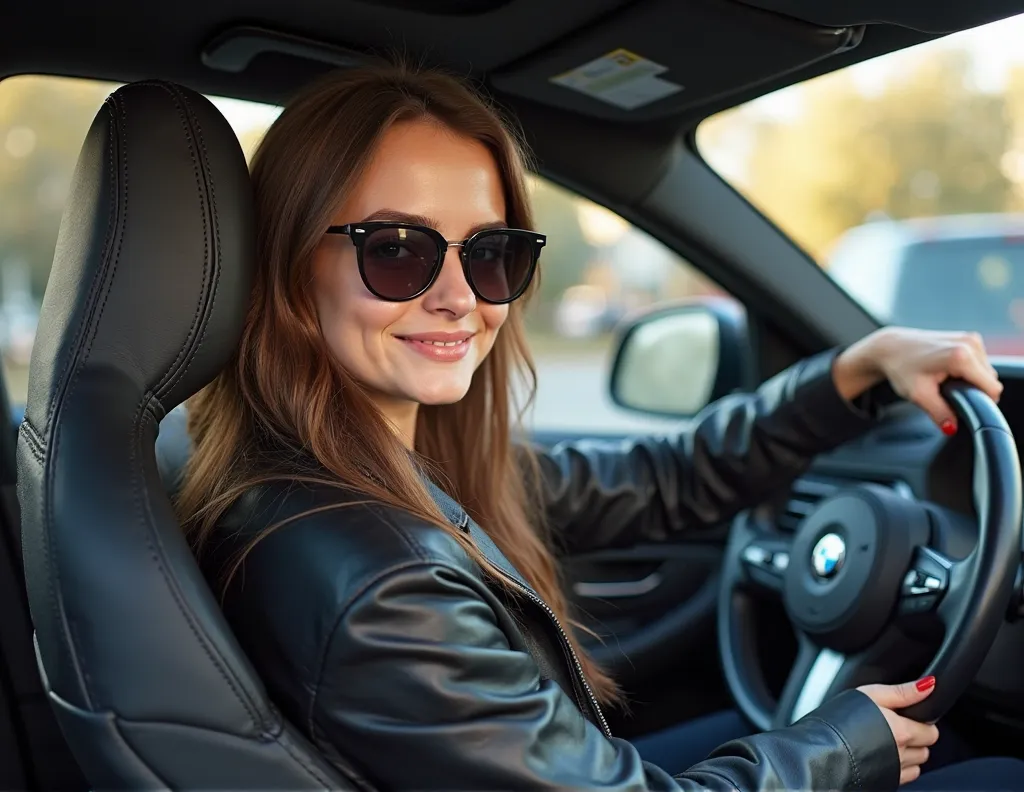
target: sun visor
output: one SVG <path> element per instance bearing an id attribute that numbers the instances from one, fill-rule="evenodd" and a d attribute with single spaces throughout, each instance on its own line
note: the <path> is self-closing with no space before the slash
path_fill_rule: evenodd
<path id="1" fill-rule="evenodd" d="M 647 0 L 606 16 L 599 23 L 518 63 L 515 67 L 494 72 L 490 81 L 496 91 L 610 121 L 639 122 L 670 116 L 855 47 L 864 33 L 861 27 L 827 28 L 721 0 Z"/>
<path id="2" fill-rule="evenodd" d="M 1019 0 L 974 0 L 970 2 L 924 3 L 918 0 L 819 0 L 737 0 L 743 4 L 825 26 L 837 26 L 879 23 L 896 25 L 927 33 L 942 34 L 963 30 L 1018 14 L 1022 10 Z"/>

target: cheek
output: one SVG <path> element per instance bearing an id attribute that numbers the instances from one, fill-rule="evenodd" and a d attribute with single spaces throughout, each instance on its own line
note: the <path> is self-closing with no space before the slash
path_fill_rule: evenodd
<path id="1" fill-rule="evenodd" d="M 483 304 L 478 308 L 485 327 L 490 332 L 496 334 L 504 324 L 508 316 L 509 309 L 509 305 L 501 305 Z"/>
<path id="2" fill-rule="evenodd" d="M 478 309 L 484 328 L 484 335 L 486 339 L 486 346 L 476 364 L 482 363 L 492 348 L 500 330 L 507 318 L 509 309 L 508 305 L 498 305 L 482 304 Z"/>
<path id="3" fill-rule="evenodd" d="M 372 344 L 388 334 L 389 329 L 401 320 L 410 307 L 409 303 L 391 303 L 380 300 L 364 290 L 361 294 L 350 300 L 350 307 L 352 324 L 356 326 L 363 337 L 366 344 Z"/>
<path id="4" fill-rule="evenodd" d="M 321 256 L 315 263 L 314 289 L 316 306 L 322 331 L 329 345 L 344 365 L 357 368 L 359 359 L 372 352 L 374 337 L 380 337 L 389 326 L 399 319 L 407 308 L 405 304 L 384 302 L 371 295 L 363 285 L 354 261 L 348 262 L 348 256 L 335 257 Z"/>

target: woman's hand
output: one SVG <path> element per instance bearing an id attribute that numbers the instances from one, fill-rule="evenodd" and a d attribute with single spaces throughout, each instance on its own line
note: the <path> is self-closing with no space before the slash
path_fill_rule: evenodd
<path id="1" fill-rule="evenodd" d="M 948 378 L 963 379 L 986 393 L 994 400 L 998 400 L 1003 388 L 994 369 L 990 363 L 980 334 L 967 332 L 940 332 L 898 328 L 884 328 L 873 333 L 847 349 L 836 358 L 832 374 L 838 390 L 848 401 L 856 398 L 878 383 L 888 379 L 896 393 L 924 409 L 947 435 L 953 435 L 957 429 L 953 411 L 940 394 L 939 385 Z"/>
<path id="2" fill-rule="evenodd" d="M 935 725 L 923 724 L 897 714 L 896 709 L 901 709 L 925 700 L 935 688 L 935 677 L 926 677 L 916 682 L 897 685 L 869 685 L 858 688 L 879 707 L 891 730 L 899 751 L 901 772 L 900 786 L 918 778 L 921 772 L 921 766 L 929 759 L 929 748 L 937 742 L 939 733 Z"/>

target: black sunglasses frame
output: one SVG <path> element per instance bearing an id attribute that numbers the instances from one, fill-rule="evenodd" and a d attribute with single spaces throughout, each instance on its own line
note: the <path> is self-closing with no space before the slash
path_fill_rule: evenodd
<path id="1" fill-rule="evenodd" d="M 415 299 L 428 291 L 435 282 L 442 268 L 445 256 L 449 247 L 456 246 L 460 248 L 459 255 L 466 281 L 478 299 L 490 304 L 508 304 L 522 296 L 534 277 L 541 250 L 546 244 L 546 235 L 531 231 L 518 229 L 494 228 L 481 230 L 464 240 L 450 243 L 435 229 L 425 226 L 397 222 L 375 221 L 328 227 L 326 234 L 347 235 L 356 247 L 358 271 L 365 287 L 377 298 L 389 302 L 405 302 Z M 437 245 L 437 254 L 425 286 L 410 296 L 396 299 L 381 294 L 372 287 L 366 275 L 364 263 L 364 244 L 373 232 L 385 229 L 404 229 L 420 232 L 431 238 Z M 481 294 L 473 280 L 469 256 L 475 244 L 482 238 L 498 234 L 526 239 L 532 252 L 529 269 L 520 288 L 508 298 L 503 300 L 492 300 Z"/>

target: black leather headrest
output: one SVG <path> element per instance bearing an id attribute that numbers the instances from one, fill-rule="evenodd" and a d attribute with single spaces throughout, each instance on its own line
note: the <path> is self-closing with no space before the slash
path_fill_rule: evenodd
<path id="1" fill-rule="evenodd" d="M 129 85 L 111 96 L 87 134 L 63 218 L 35 345 L 26 418 L 40 429 L 59 402 L 64 383 L 58 381 L 71 365 L 80 364 L 78 382 L 93 372 L 124 377 L 118 390 L 152 394 L 157 403 L 149 409 L 169 410 L 210 381 L 222 367 L 237 342 L 249 295 L 254 241 L 251 187 L 236 137 L 220 113 L 202 96 L 156 82 Z"/>
<path id="2" fill-rule="evenodd" d="M 251 185 L 240 146 L 223 116 L 203 97 L 186 89 L 155 81 L 121 87 L 101 107 L 83 146 L 61 228 L 31 364 L 27 408 L 17 447 L 26 577 L 44 679 L 64 731 L 89 780 L 98 788 L 344 788 L 324 759 L 279 718 L 227 626 L 189 551 L 158 473 L 153 446 L 161 417 L 216 376 L 239 339 L 253 268 L 254 227 Z"/>

